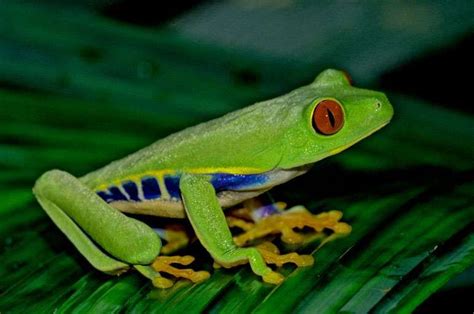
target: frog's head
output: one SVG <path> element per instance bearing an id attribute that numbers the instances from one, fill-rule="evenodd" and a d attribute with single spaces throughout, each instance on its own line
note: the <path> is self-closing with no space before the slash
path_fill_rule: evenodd
<path id="1" fill-rule="evenodd" d="M 386 96 L 380 92 L 356 88 L 352 86 L 349 77 L 343 72 L 329 69 L 323 72 L 318 76 L 313 83 L 294 92 L 289 94 L 293 108 L 289 108 L 288 117 L 291 121 L 284 136 L 282 146 L 284 152 L 279 166 L 283 168 L 291 168 L 313 163 L 326 157 L 336 154 L 370 135 L 384 126 L 390 121 L 393 115 L 393 109 Z"/>

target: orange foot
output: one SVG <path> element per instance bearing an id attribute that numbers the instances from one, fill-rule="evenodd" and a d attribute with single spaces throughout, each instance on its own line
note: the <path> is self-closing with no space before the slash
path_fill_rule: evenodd
<path id="1" fill-rule="evenodd" d="M 308 237 L 295 231 L 294 228 L 302 229 L 306 227 L 313 229 L 316 233 L 311 236 L 311 238 L 325 238 L 321 243 L 325 243 L 339 236 L 346 235 L 351 232 L 351 228 L 348 224 L 339 221 L 342 217 L 342 213 L 335 210 L 314 215 L 302 207 L 295 207 L 283 213 L 268 216 L 259 221 L 251 228 L 249 228 L 242 233 L 234 237 L 236 244 L 240 246 L 244 246 L 249 242 L 269 235 L 280 234 L 283 242 L 290 244 L 303 244 Z M 325 229 L 333 230 L 333 234 L 328 237 L 322 232 Z"/>
<path id="2" fill-rule="evenodd" d="M 194 256 L 158 256 L 152 264 L 151 266 L 157 273 L 164 272 L 173 276 L 177 278 L 183 278 L 191 280 L 194 283 L 198 283 L 203 281 L 209 278 L 210 276 L 209 272 L 205 271 L 195 271 L 192 269 L 182 269 L 174 267 L 170 264 L 188 265 L 194 261 Z M 160 276 L 153 279 L 154 286 L 161 288 L 167 288 L 171 287 L 175 283 L 171 280 Z"/>
<path id="3" fill-rule="evenodd" d="M 262 243 L 256 247 L 259 251 L 267 264 L 273 264 L 279 267 L 287 263 L 292 263 L 299 267 L 310 266 L 314 264 L 314 258 L 310 255 L 300 255 L 294 252 L 287 254 L 281 255 L 279 250 L 277 246 L 272 243 L 267 241 Z"/>

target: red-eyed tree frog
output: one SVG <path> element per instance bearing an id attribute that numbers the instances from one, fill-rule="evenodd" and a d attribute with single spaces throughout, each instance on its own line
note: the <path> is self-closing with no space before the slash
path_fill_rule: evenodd
<path id="1" fill-rule="evenodd" d="M 257 238 L 280 233 L 283 241 L 297 243 L 300 237 L 293 228 L 311 227 L 318 232 L 327 227 L 337 233 L 348 233 L 351 227 L 340 221 L 340 213 L 336 211 L 315 215 L 303 210 L 283 211 L 274 210 L 276 206 L 254 208 L 250 213 L 251 220 L 234 217 L 226 217 L 223 209 L 239 204 L 308 171 L 317 161 L 338 153 L 382 128 L 391 120 L 394 111 L 384 93 L 353 87 L 344 72 L 330 69 L 324 71 L 311 83 L 282 96 L 258 103 L 170 135 L 139 151 L 79 178 L 61 170 L 52 170 L 45 173 L 38 179 L 33 189 L 35 195 L 43 209 L 80 252 L 97 269 L 108 274 L 119 274 L 132 267 L 153 281 L 156 287 L 170 287 L 174 282 L 161 274 L 166 273 L 198 282 L 210 277 L 208 272 L 172 267 L 173 263 L 186 265 L 192 262 L 192 256 L 164 256 L 164 250 L 171 251 L 169 246 L 162 246 L 160 234 L 171 244 L 180 247 L 170 236 L 126 214 L 149 215 L 189 220 L 197 238 L 219 266 L 229 267 L 249 263 L 252 271 L 267 283 L 278 284 L 285 278 L 266 264 L 281 265 L 289 261 L 299 266 L 312 265 L 312 257 L 293 253 L 281 255 L 271 242 L 264 242 L 254 246 L 247 245 Z M 238 226 L 246 232 L 233 238 L 229 226 Z"/>

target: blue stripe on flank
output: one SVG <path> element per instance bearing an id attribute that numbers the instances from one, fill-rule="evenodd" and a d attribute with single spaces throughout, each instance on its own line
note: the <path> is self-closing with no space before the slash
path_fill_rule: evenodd
<path id="1" fill-rule="evenodd" d="M 211 183 L 214 187 L 217 193 L 228 190 L 237 190 L 257 188 L 268 181 L 268 176 L 264 174 L 255 174 L 247 175 L 223 173 L 219 173 L 215 174 L 212 174 Z M 109 187 L 107 190 L 99 191 L 96 194 L 108 203 L 116 201 L 143 201 L 139 197 L 138 185 L 132 181 L 127 181 L 121 184 L 123 188 L 128 195 L 128 197 L 122 193 L 118 187 L 114 186 Z M 141 186 L 145 200 L 153 200 L 161 198 L 161 191 L 157 178 L 149 176 L 141 179 Z M 167 191 L 172 198 L 180 199 L 181 195 L 179 187 L 180 175 L 174 175 L 172 176 L 165 176 L 164 181 Z"/>
<path id="2" fill-rule="evenodd" d="M 100 191 L 96 193 L 102 198 L 102 199 L 108 203 L 115 201 L 127 201 L 127 200 L 126 196 L 122 194 L 122 192 L 117 188 L 119 187 L 111 186 L 108 190 L 104 191 Z"/>
<path id="3" fill-rule="evenodd" d="M 181 195 L 179 187 L 180 176 L 166 176 L 164 179 L 165 185 L 168 192 L 172 198 L 180 198 Z"/>
<path id="4" fill-rule="evenodd" d="M 128 195 L 130 200 L 136 201 L 140 201 L 139 195 L 138 192 L 138 188 L 136 184 L 132 181 L 128 181 L 122 184 L 122 186 Z"/>
<path id="5" fill-rule="evenodd" d="M 104 201 L 108 203 L 112 201 L 112 199 L 107 192 L 102 191 L 98 191 L 100 192 L 97 192 L 97 195 L 103 199 Z"/>
<path id="6" fill-rule="evenodd" d="M 214 187 L 217 192 L 228 190 L 241 190 L 241 189 L 257 187 L 263 184 L 268 180 L 268 176 L 263 174 L 240 175 L 240 174 L 217 173 L 217 174 L 212 175 L 211 183 Z"/>
<path id="7" fill-rule="evenodd" d="M 143 193 L 144 197 L 149 200 L 151 199 L 155 199 L 160 198 L 161 194 L 160 188 L 157 179 L 153 177 L 146 177 L 141 180 Z"/>

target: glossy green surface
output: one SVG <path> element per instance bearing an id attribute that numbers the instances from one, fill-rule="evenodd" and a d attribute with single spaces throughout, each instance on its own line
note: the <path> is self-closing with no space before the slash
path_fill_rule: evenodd
<path id="1" fill-rule="evenodd" d="M 3 84 L 0 95 L 0 312 L 67 312 L 71 310 L 97 312 L 125 311 L 129 312 L 238 311 L 275 312 L 276 307 L 282 312 L 376 311 L 411 311 L 454 276 L 474 263 L 472 157 L 473 121 L 469 116 L 430 105 L 419 100 L 387 93 L 397 113 L 388 127 L 349 150 L 319 165 L 308 174 L 274 190 L 272 197 L 294 204 L 304 204 L 316 212 L 335 208 L 343 211 L 353 230 L 351 236 L 329 244 L 315 254 L 316 263 L 313 267 L 296 271 L 289 267 L 281 271 L 290 276 L 283 285 L 275 287 L 262 283 L 247 267 L 215 271 L 211 279 L 199 286 L 183 282 L 166 291 L 155 290 L 140 274 L 130 273 L 118 278 L 100 274 L 89 265 L 45 215 L 32 197 L 31 188 L 35 179 L 46 170 L 56 167 L 81 175 L 134 151 L 172 132 L 233 110 L 255 101 L 278 95 L 302 84 L 300 72 L 263 61 L 192 45 L 165 31 L 153 32 L 106 21 L 82 11 L 72 13 L 50 10 L 46 7 L 24 7 L 4 2 L 0 11 L 0 24 L 8 20 L 22 26 L 2 32 L 2 57 L 0 63 Z M 240 81 L 234 72 L 243 66 L 251 68 L 259 78 L 256 84 Z M 189 248 L 193 253 L 201 252 L 199 266 L 210 269 L 212 265 L 198 245 Z M 5 51 L 27 51 L 16 63 Z M 317 72 L 321 69 L 307 69 L 307 74 Z M 83 36 L 86 30 L 92 36 Z"/>

